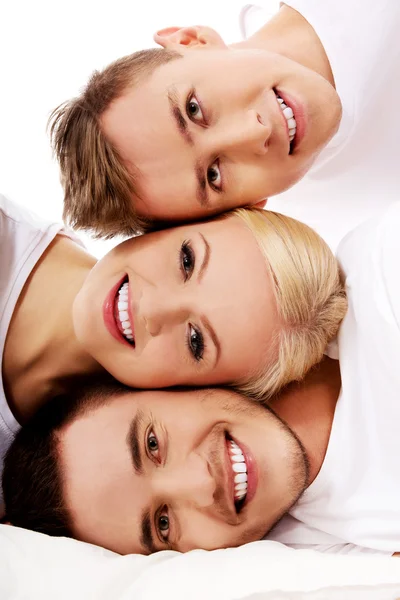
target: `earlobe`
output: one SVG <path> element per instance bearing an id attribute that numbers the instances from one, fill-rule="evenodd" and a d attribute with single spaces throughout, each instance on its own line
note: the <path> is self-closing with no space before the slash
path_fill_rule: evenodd
<path id="1" fill-rule="evenodd" d="M 268 199 L 266 198 L 254 204 L 253 207 L 260 208 L 262 209 L 263 208 L 266 206 Z"/>
<path id="2" fill-rule="evenodd" d="M 177 50 L 181 50 L 185 48 L 214 47 L 225 47 L 225 44 L 217 32 L 211 28 L 200 26 L 192 27 L 170 27 L 159 31 L 154 34 L 154 41 L 165 49 Z"/>

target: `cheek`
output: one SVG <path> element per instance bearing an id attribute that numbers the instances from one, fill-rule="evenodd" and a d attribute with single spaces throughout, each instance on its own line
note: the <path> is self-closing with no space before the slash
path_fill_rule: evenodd
<path id="1" fill-rule="evenodd" d="M 179 275 L 179 257 L 180 243 L 171 236 L 165 235 L 164 239 L 160 239 L 157 234 L 145 234 L 140 242 L 140 244 L 134 256 L 128 258 L 127 263 L 131 269 L 140 275 L 144 281 L 150 283 L 159 287 L 166 284 L 170 285 L 173 281 L 176 282 Z"/>
<path id="2" fill-rule="evenodd" d="M 197 511 L 195 511 L 186 514 L 183 518 L 181 517 L 180 522 L 184 535 L 180 544 L 178 550 L 182 552 L 186 552 L 200 548 L 206 550 L 213 550 L 237 545 L 236 541 L 238 534 L 235 528 L 212 518 Z"/>

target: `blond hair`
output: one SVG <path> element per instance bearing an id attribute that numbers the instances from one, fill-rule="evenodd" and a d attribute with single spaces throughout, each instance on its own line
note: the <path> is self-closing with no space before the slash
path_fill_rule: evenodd
<path id="1" fill-rule="evenodd" d="M 63 217 L 68 224 L 77 229 L 84 229 L 99 237 L 110 238 L 119 234 L 130 236 L 143 231 L 150 225 L 147 221 L 137 215 L 133 206 L 137 176 L 133 164 L 128 170 L 117 150 L 107 139 L 101 128 L 101 117 L 114 101 L 123 95 L 126 90 L 142 82 L 144 78 L 148 77 L 161 65 L 182 56 L 177 52 L 155 48 L 141 51 L 119 59 L 100 72 L 95 71 L 80 96 L 62 104 L 51 113 L 49 120 L 50 137 L 53 151 L 59 163 L 64 194 L 64 208 Z"/>
<path id="2" fill-rule="evenodd" d="M 275 358 L 269 366 L 246 380 L 235 382 L 234 387 L 240 392 L 261 400 L 268 400 L 288 383 L 301 380 L 311 368 L 321 360 L 327 345 L 336 335 L 347 308 L 346 296 L 337 261 L 328 246 L 316 232 L 306 225 L 294 219 L 274 212 L 257 209 L 236 209 L 233 214 L 242 220 L 253 234 L 264 256 L 273 279 L 279 322 L 279 330 L 274 341 Z"/>

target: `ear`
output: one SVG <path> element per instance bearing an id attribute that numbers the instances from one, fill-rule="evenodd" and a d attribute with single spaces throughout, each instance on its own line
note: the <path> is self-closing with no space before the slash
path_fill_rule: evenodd
<path id="1" fill-rule="evenodd" d="M 203 47 L 216 48 L 227 47 L 219 34 L 213 28 L 202 26 L 194 26 L 192 27 L 172 27 L 161 30 L 154 34 L 154 41 L 161 46 L 166 49 L 181 51 L 187 48 L 199 48 Z"/>
<path id="2" fill-rule="evenodd" d="M 263 208 L 266 206 L 268 199 L 266 198 L 262 200 L 254 204 L 253 203 L 253 207 L 260 208 L 262 209 Z"/>

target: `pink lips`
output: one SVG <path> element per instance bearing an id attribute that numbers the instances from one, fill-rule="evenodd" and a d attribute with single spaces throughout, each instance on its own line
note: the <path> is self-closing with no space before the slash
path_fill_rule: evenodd
<path id="1" fill-rule="evenodd" d="M 126 278 L 125 274 L 119 281 L 118 283 L 113 286 L 107 295 L 103 307 L 103 318 L 107 329 L 112 336 L 117 340 L 132 349 L 134 346 L 130 344 L 125 338 L 119 328 L 116 320 L 115 311 L 115 307 L 117 299 L 117 295 L 120 288 Z"/>

